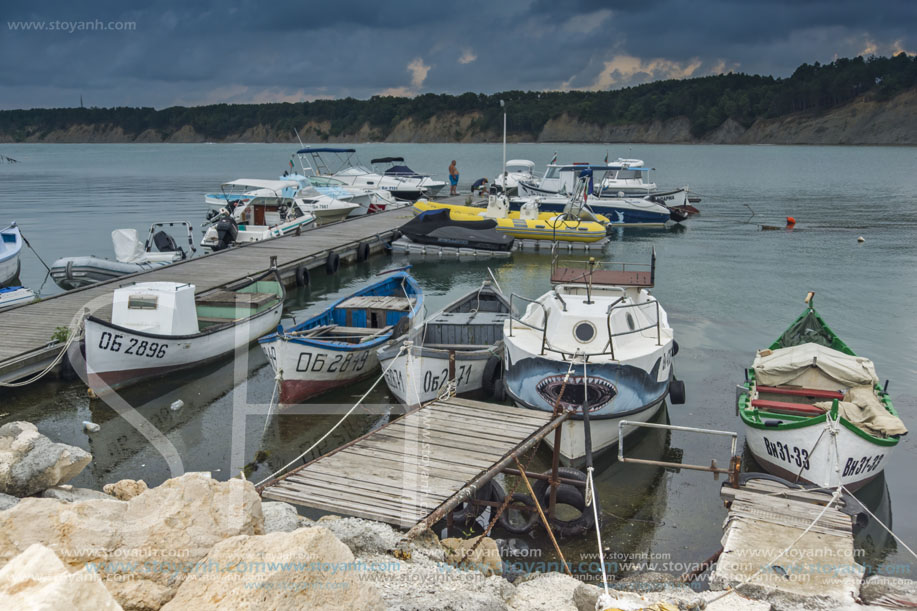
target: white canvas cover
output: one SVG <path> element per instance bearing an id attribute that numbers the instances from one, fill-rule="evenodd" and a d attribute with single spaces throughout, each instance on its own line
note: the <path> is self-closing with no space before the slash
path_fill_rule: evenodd
<path id="1" fill-rule="evenodd" d="M 872 386 L 859 386 L 849 389 L 846 393 L 843 401 L 838 401 L 838 411 L 839 415 L 865 432 L 878 437 L 907 434 L 907 430 L 901 419 L 887 411 Z M 817 402 L 813 405 L 830 411 L 832 405 L 832 401 Z"/>
<path id="2" fill-rule="evenodd" d="M 873 362 L 865 357 L 852 356 L 827 347 L 812 343 L 806 343 L 801 345 L 775 350 L 760 350 L 756 356 L 753 366 L 758 383 L 769 386 L 777 386 L 787 384 L 800 377 L 814 366 L 819 372 L 837 382 L 839 386 L 848 387 L 868 385 L 873 386 L 879 382 Z"/>
<path id="3" fill-rule="evenodd" d="M 112 232 L 112 242 L 116 258 L 119 262 L 128 263 L 133 262 L 143 257 L 144 253 L 144 245 L 138 238 L 138 234 L 135 228 L 125 228 L 123 229 L 117 229 Z"/>

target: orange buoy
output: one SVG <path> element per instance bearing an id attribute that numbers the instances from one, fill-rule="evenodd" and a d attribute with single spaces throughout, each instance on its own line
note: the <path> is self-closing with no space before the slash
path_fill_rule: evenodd
<path id="1" fill-rule="evenodd" d="M 787 226 L 791 226 L 795 225 L 795 218 L 791 216 L 787 216 L 789 217 L 786 217 L 786 222 Z"/>

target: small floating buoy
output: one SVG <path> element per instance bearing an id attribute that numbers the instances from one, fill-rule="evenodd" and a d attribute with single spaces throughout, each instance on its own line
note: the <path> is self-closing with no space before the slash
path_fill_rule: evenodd
<path id="1" fill-rule="evenodd" d="M 100 431 L 100 425 L 96 423 L 89 421 L 83 421 L 82 424 L 84 431 L 88 433 L 94 433 Z"/>
<path id="2" fill-rule="evenodd" d="M 175 401 L 170 405 L 170 410 L 173 411 L 177 411 L 181 409 L 184 405 L 183 400 L 179 399 Z"/>
<path id="3" fill-rule="evenodd" d="M 796 222 L 794 217 L 790 216 L 786 217 L 786 225 L 789 227 L 794 226 Z"/>
<path id="4" fill-rule="evenodd" d="M 857 239 L 858 244 L 859 243 L 861 243 L 865 242 L 865 238 L 863 236 L 859 236 Z"/>
<path id="5" fill-rule="evenodd" d="M 96 399 L 99 397 L 98 396 L 92 388 L 87 388 L 87 395 L 88 395 L 90 399 Z"/>

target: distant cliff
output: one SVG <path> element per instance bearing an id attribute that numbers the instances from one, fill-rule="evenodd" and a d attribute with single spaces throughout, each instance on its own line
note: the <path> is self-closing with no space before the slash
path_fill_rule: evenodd
<path id="1" fill-rule="evenodd" d="M 296 142 L 296 133 L 305 142 L 496 142 L 501 138 L 502 116 L 500 100 L 507 101 L 511 141 L 582 142 L 830 144 L 917 144 L 917 58 L 901 54 L 891 57 L 840 59 L 825 65 L 802 65 L 787 79 L 736 74 L 657 82 L 614 91 L 527 92 L 513 91 L 490 95 L 468 93 L 457 96 L 426 94 L 412 98 L 374 97 L 368 100 L 342 99 L 295 103 L 215 105 L 186 108 L 73 108 L 0 111 L 0 142 L 285 142 Z"/>

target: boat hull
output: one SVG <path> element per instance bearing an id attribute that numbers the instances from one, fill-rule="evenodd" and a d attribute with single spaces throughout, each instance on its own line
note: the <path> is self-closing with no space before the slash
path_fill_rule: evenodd
<path id="1" fill-rule="evenodd" d="M 228 325 L 192 335 L 180 336 L 168 336 L 144 333 L 119 326 L 91 317 L 85 322 L 85 341 L 87 372 L 89 386 L 98 392 L 122 387 L 179 370 L 200 365 L 231 353 L 237 348 L 244 347 L 275 328 L 279 322 L 283 305 L 281 300 L 275 305 L 237 324 Z"/>
<path id="2" fill-rule="evenodd" d="M 18 228 L 15 224 L 0 232 L 0 267 L 0 287 L 14 283 L 18 278 L 20 267 L 20 257 L 22 245 L 22 238 Z"/>
<path id="3" fill-rule="evenodd" d="M 487 362 L 494 354 L 494 349 L 482 347 L 478 350 L 461 350 L 453 351 L 455 363 L 451 362 L 450 351 L 446 350 L 426 348 L 412 348 L 410 353 L 399 353 L 398 346 L 388 346 L 379 350 L 379 359 L 385 374 L 385 380 L 390 391 L 400 403 L 412 407 L 434 400 L 453 378 L 456 384 L 455 393 L 460 394 L 480 390 L 484 385 L 484 376 Z"/>
<path id="4" fill-rule="evenodd" d="M 748 449 L 759 465 L 768 472 L 793 482 L 798 481 L 823 487 L 834 488 L 842 484 L 850 490 L 860 488 L 881 473 L 896 445 L 877 445 L 851 430 L 854 426 L 841 419 L 836 440 L 840 473 L 835 470 L 834 450 L 830 433 L 825 431 L 821 443 L 816 443 L 827 425 L 825 418 L 816 418 L 817 422 L 793 429 L 759 428 L 745 425 L 745 436 Z"/>
<path id="5" fill-rule="evenodd" d="M 260 343 L 275 372 L 279 372 L 279 404 L 284 405 L 293 405 L 333 389 L 345 386 L 373 375 L 379 369 L 379 361 L 375 352 L 376 346 L 364 349 L 335 350 L 329 347 L 318 347 L 291 341 L 281 336 L 273 341 Z"/>
<path id="6" fill-rule="evenodd" d="M 607 217 L 612 224 L 626 224 L 630 225 L 643 224 L 664 224 L 670 220 L 670 211 L 660 205 L 649 202 L 644 206 L 639 206 L 620 201 L 614 202 L 607 201 L 600 198 L 589 198 L 588 203 L 589 207 L 597 214 Z M 562 213 L 568 204 L 568 199 L 539 199 L 539 209 L 544 212 Z M 519 200 L 510 200 L 510 210 L 518 211 L 521 207 L 523 202 Z"/>

